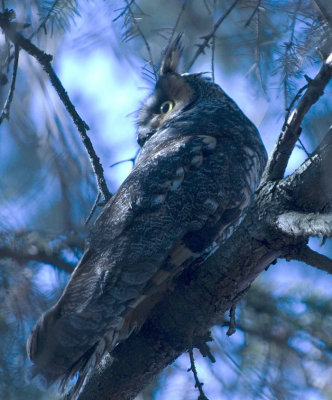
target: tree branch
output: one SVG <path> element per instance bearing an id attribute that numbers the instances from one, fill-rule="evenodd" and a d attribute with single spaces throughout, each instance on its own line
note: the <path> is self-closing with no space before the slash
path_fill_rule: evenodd
<path id="1" fill-rule="evenodd" d="M 208 35 L 202 37 L 203 41 L 198 47 L 192 59 L 188 64 L 185 71 L 189 71 L 199 56 L 199 55 L 204 53 L 206 47 L 208 47 L 210 41 L 214 36 L 216 32 L 222 23 L 231 12 L 235 6 L 236 6 L 239 1 L 240 0 L 235 0 L 233 3 L 225 13 L 225 14 L 221 16 L 215 24 L 210 34 L 206 34 Z"/>
<path id="2" fill-rule="evenodd" d="M 307 246 L 302 246 L 300 247 L 295 247 L 290 250 L 284 258 L 288 259 L 286 260 L 293 259 L 304 262 L 309 265 L 321 270 L 328 272 L 330 274 L 332 274 L 332 259 L 329 258 L 313 250 Z"/>
<path id="3" fill-rule="evenodd" d="M 297 212 L 289 212 L 280 215 L 277 217 L 276 224 L 277 228 L 281 230 L 284 233 L 294 236 L 309 237 L 309 236 L 316 237 L 332 237 L 332 215 L 328 214 L 315 214 L 313 213 L 305 214 Z"/>
<path id="4" fill-rule="evenodd" d="M 17 250 L 6 246 L 4 247 L 0 247 L 0 259 L 10 258 L 16 261 L 20 264 L 25 264 L 29 262 L 29 261 L 33 261 L 52 265 L 60 270 L 62 270 L 70 274 L 73 272 L 75 266 L 71 263 L 65 261 L 58 252 L 47 252 L 36 247 L 34 247 L 33 252 L 25 251 L 21 249 Z"/>
<path id="5" fill-rule="evenodd" d="M 77 112 L 61 82 L 51 66 L 52 56 L 47 54 L 34 45 L 32 42 L 16 31 L 16 24 L 9 22 L 10 11 L 5 11 L 4 13 L 0 13 L 0 25 L 6 37 L 18 48 L 22 48 L 39 62 L 48 76 L 59 97 L 65 106 L 67 110 L 78 130 L 89 157 L 92 168 L 96 178 L 98 189 L 102 194 L 105 202 L 110 199 L 111 195 L 107 187 L 103 172 L 103 168 L 98 157 L 95 152 L 91 140 L 87 134 L 88 126 L 82 119 Z"/>
<path id="6" fill-rule="evenodd" d="M 190 361 L 191 366 L 189 370 L 191 370 L 193 374 L 195 382 L 195 386 L 198 390 L 199 392 L 199 396 L 198 400 L 209 400 L 205 394 L 203 390 L 203 383 L 199 380 L 195 364 L 195 360 L 194 359 L 192 343 L 191 344 L 188 349 Z"/>
<path id="7" fill-rule="evenodd" d="M 289 203 L 285 211 L 293 211 L 295 207 L 305 213 L 329 213 L 332 209 L 332 165 L 331 161 L 332 157 L 332 127 L 331 127 L 318 147 L 312 155 L 292 174 L 281 181 L 279 187 L 288 193 L 289 199 Z"/>
<path id="8" fill-rule="evenodd" d="M 332 58 L 330 57 L 322 66 L 315 78 L 308 84 L 308 88 L 291 114 L 287 121 L 285 121 L 284 128 L 279 137 L 276 145 L 264 171 L 260 186 L 261 187 L 268 181 L 275 181 L 283 178 L 288 161 L 295 144 L 299 137 L 301 132 L 301 125 L 304 117 L 313 104 L 315 104 L 322 94 L 325 87 L 328 83 L 332 76 Z"/>
<path id="9" fill-rule="evenodd" d="M 158 76 L 158 75 L 156 67 L 153 61 L 152 55 L 151 48 L 143 32 L 139 26 L 136 20 L 136 18 L 133 11 L 132 10 L 132 4 L 128 1 L 130 0 L 126 0 L 127 8 L 129 13 L 131 17 L 131 21 L 137 31 L 143 40 L 146 48 L 148 52 L 149 60 L 149 64 L 151 65 L 155 79 L 156 81 Z"/>
<path id="10" fill-rule="evenodd" d="M 11 84 L 9 92 L 7 98 L 0 116 L 0 126 L 1 124 L 5 118 L 9 120 L 10 112 L 10 107 L 12 102 L 15 89 L 16 78 L 17 74 L 19 55 L 19 47 L 15 45 L 14 58 L 13 70 Z"/>

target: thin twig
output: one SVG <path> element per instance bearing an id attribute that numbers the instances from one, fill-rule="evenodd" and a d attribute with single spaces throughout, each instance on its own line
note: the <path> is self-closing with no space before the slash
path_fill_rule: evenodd
<path id="1" fill-rule="evenodd" d="M 306 150 L 308 149 L 306 149 L 304 144 L 300 138 L 299 136 L 298 141 L 300 144 L 300 146 L 303 150 L 308 158 L 312 157 L 311 156 L 311 154 Z"/>
<path id="2" fill-rule="evenodd" d="M 90 221 L 96 209 L 99 204 L 100 199 L 101 195 L 100 191 L 98 191 L 98 193 L 96 197 L 95 201 L 89 214 L 87 218 L 86 217 L 85 225 L 87 225 Z"/>
<path id="3" fill-rule="evenodd" d="M 50 8 L 47 13 L 43 20 L 38 27 L 29 37 L 30 41 L 36 34 L 38 34 L 43 27 L 46 33 L 46 24 L 49 19 L 52 15 L 53 12 L 59 1 L 60 0 L 55 0 Z"/>
<path id="4" fill-rule="evenodd" d="M 140 151 L 140 149 L 138 149 L 135 154 L 135 156 L 128 159 L 122 160 L 114 163 L 110 165 L 110 168 L 113 168 L 115 166 L 125 162 L 132 162 L 133 166 L 134 166 L 138 155 Z"/>
<path id="5" fill-rule="evenodd" d="M 179 24 L 179 23 L 184 11 L 188 0 L 184 0 L 183 4 L 182 5 L 181 9 L 178 15 L 177 19 L 173 28 L 170 36 L 168 40 L 168 46 L 167 44 L 166 48 L 169 47 L 172 42 L 173 38 Z"/>
<path id="6" fill-rule="evenodd" d="M 290 104 L 286 109 L 285 121 L 282 127 L 282 131 L 286 128 L 288 119 L 289 119 L 290 114 L 295 104 L 299 99 L 301 96 L 302 92 L 308 88 L 309 84 L 308 82 L 306 85 L 299 89 L 297 93 L 292 100 Z"/>
<path id="7" fill-rule="evenodd" d="M 132 10 L 131 6 L 128 2 L 128 0 L 126 0 L 127 6 L 131 17 L 131 21 L 134 25 L 137 31 L 142 38 L 145 44 L 146 49 L 147 49 L 150 61 L 149 60 L 151 67 L 152 67 L 155 78 L 157 81 L 157 70 L 153 61 L 151 49 L 149 44 L 144 34 L 140 28 L 136 20 L 136 18 Z"/>
<path id="8" fill-rule="evenodd" d="M 61 82 L 51 66 L 52 56 L 42 51 L 18 32 L 16 32 L 15 25 L 11 23 L 3 18 L 0 18 L 0 26 L 3 30 L 6 36 L 17 46 L 23 49 L 37 60 L 41 65 L 48 76 L 59 97 L 65 106 L 80 134 L 83 143 L 88 153 L 91 165 L 96 178 L 98 189 L 103 196 L 105 202 L 108 201 L 111 196 L 104 177 L 103 168 L 97 155 L 96 154 L 91 141 L 87 134 L 88 126 L 82 119 L 77 112 Z"/>
<path id="9" fill-rule="evenodd" d="M 131 0 L 131 2 L 125 7 L 124 7 L 122 12 L 115 18 L 114 18 L 112 22 L 116 22 L 119 19 L 124 15 L 125 15 L 129 8 L 130 7 L 134 4 L 135 0 Z M 120 7 L 119 11 L 121 9 Z"/>
<path id="10" fill-rule="evenodd" d="M 229 315 L 230 317 L 229 328 L 226 334 L 229 336 L 233 335 L 236 331 L 236 325 L 235 318 L 236 306 L 237 305 L 233 304 L 230 309 Z"/>
<path id="11" fill-rule="evenodd" d="M 261 0 L 258 0 L 258 1 L 252 13 L 249 18 L 245 24 L 245 27 L 248 27 L 249 26 L 257 11 L 258 11 L 261 4 Z"/>
<path id="12" fill-rule="evenodd" d="M 15 44 L 14 56 L 14 60 L 12 77 L 10 89 L 7 98 L 0 116 L 0 124 L 2 123 L 5 118 L 9 120 L 10 114 L 10 107 L 12 102 L 15 89 L 16 78 L 17 74 L 19 57 L 19 48 L 20 47 Z"/>
<path id="13" fill-rule="evenodd" d="M 200 382 L 198 376 L 195 364 L 193 352 L 193 348 L 192 343 L 191 343 L 188 350 L 190 359 L 190 364 L 191 366 L 189 370 L 188 371 L 192 370 L 195 382 L 195 386 L 198 390 L 200 394 L 198 400 L 209 400 L 205 394 L 203 390 L 203 383 Z"/>
<path id="14" fill-rule="evenodd" d="M 215 42 L 216 40 L 215 33 L 212 38 L 211 55 L 211 67 L 212 77 L 212 81 L 215 82 Z M 216 0 L 214 0 L 214 8 L 213 13 L 212 20 L 213 22 L 213 17 L 215 13 L 216 9 Z"/>
<path id="15" fill-rule="evenodd" d="M 267 95 L 266 87 L 263 80 L 261 65 L 261 53 L 260 49 L 261 43 L 261 32 L 260 25 L 261 27 L 260 18 L 260 10 L 258 5 L 257 10 L 256 14 L 255 12 L 256 18 L 256 41 L 255 52 L 256 70 L 256 74 L 257 76 L 263 92 L 266 97 L 268 98 L 268 93 Z"/>
<path id="16" fill-rule="evenodd" d="M 294 74 L 294 69 L 292 69 L 292 64 L 294 68 L 294 61 L 296 67 L 298 58 L 294 52 L 294 44 L 295 30 L 297 19 L 298 12 L 300 11 L 302 4 L 302 0 L 298 0 L 297 5 L 292 18 L 290 29 L 291 34 L 288 43 L 285 43 L 284 66 L 285 75 L 283 80 L 284 90 L 284 101 L 285 107 L 291 90 L 291 83 L 290 79 L 292 74 Z"/>
<path id="17" fill-rule="evenodd" d="M 303 95 L 298 104 L 285 122 L 281 133 L 266 167 L 261 181 L 260 188 L 264 186 L 267 181 L 275 181 L 283 178 L 285 170 L 287 166 L 289 158 L 301 132 L 301 125 L 304 118 L 309 109 L 312 107 L 323 94 L 324 89 L 332 77 L 332 60 L 328 62 L 324 62 L 320 70 L 314 79 L 308 84 L 306 92 Z"/>
<path id="18" fill-rule="evenodd" d="M 240 0 L 235 0 L 233 3 L 225 13 L 223 16 L 221 16 L 215 24 L 210 34 L 207 35 L 202 37 L 203 41 L 198 47 L 195 54 L 192 59 L 189 63 L 186 69 L 188 72 L 197 59 L 199 55 L 204 53 L 205 48 L 209 46 L 209 43 L 212 38 L 215 34 L 217 30 L 239 1 Z"/>
<path id="19" fill-rule="evenodd" d="M 329 258 L 313 250 L 307 245 L 301 246 L 303 247 L 290 249 L 288 253 L 283 257 L 287 260 L 294 259 L 305 263 L 316 268 L 327 272 L 332 275 L 332 259 Z"/>

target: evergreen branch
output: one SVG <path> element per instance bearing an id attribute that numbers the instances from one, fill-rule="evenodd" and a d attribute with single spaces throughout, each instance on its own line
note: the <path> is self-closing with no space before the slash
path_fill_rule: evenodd
<path id="1" fill-rule="evenodd" d="M 318 269 L 328 272 L 330 274 L 332 274 L 332 259 L 329 258 L 313 250 L 307 245 L 303 245 L 303 246 L 291 248 L 288 252 L 286 256 L 283 257 L 287 260 L 293 259 L 299 261 L 303 262 Z"/>
<path id="2" fill-rule="evenodd" d="M 126 14 L 129 9 L 129 7 L 131 7 L 134 3 L 137 0 L 131 0 L 129 4 L 125 5 L 127 6 L 123 8 L 121 12 L 118 16 L 114 18 L 112 22 L 115 22 L 119 19 Z M 118 11 L 122 9 L 120 7 L 120 9 Z"/>
<path id="3" fill-rule="evenodd" d="M 222 23 L 227 17 L 235 7 L 239 1 L 240 0 L 235 0 L 233 3 L 225 13 L 223 16 L 221 16 L 215 24 L 211 32 L 207 35 L 202 37 L 203 41 L 198 47 L 194 56 L 187 66 L 185 71 L 189 71 L 199 56 L 199 55 L 204 53 L 206 47 L 208 47 L 211 40 Z"/>
<path id="4" fill-rule="evenodd" d="M 283 178 L 288 161 L 296 142 L 300 135 L 302 122 L 306 114 L 309 110 L 323 94 L 324 89 L 328 83 L 332 76 L 332 59 L 328 59 L 322 66 L 315 78 L 309 82 L 306 92 L 303 95 L 298 104 L 285 122 L 281 133 L 266 167 L 261 181 L 260 188 L 268 181 L 275 181 Z"/>
<path id="5" fill-rule="evenodd" d="M 155 79 L 156 81 L 158 76 L 156 67 L 155 66 L 152 55 L 151 48 L 143 32 L 139 26 L 137 22 L 134 14 L 131 7 L 131 4 L 126 0 L 127 5 L 129 13 L 131 17 L 131 21 L 134 26 L 136 30 L 143 40 L 148 53 L 149 59 L 149 63 L 152 67 Z"/>
<path id="6" fill-rule="evenodd" d="M 276 225 L 278 229 L 287 234 L 292 236 L 299 237 L 332 237 L 332 215 L 328 214 L 320 214 L 310 213 L 306 214 L 297 212 L 288 212 L 278 216 L 276 221 Z"/>
<path id="7" fill-rule="evenodd" d="M 10 22 L 4 13 L 0 13 L 0 26 L 6 36 L 15 46 L 23 49 L 38 61 L 48 76 L 60 99 L 69 113 L 80 134 L 83 143 L 89 156 L 90 161 L 97 183 L 98 190 L 102 193 L 105 202 L 109 200 L 111 196 L 106 183 L 103 172 L 103 168 L 97 155 L 96 154 L 91 141 L 87 134 L 88 126 L 82 119 L 77 112 L 61 82 L 51 66 L 52 56 L 42 51 L 32 43 L 32 42 L 16 31 L 15 24 Z"/>
<path id="8" fill-rule="evenodd" d="M 168 46 L 167 44 L 166 49 L 171 44 L 175 33 L 180 21 L 186 6 L 188 0 L 184 0 L 183 4 L 182 5 L 181 9 L 178 15 L 177 19 L 173 28 L 170 36 L 168 40 Z"/>
<path id="9" fill-rule="evenodd" d="M 15 89 L 16 78 L 17 74 L 19 57 L 19 48 L 16 44 L 15 46 L 14 55 L 14 60 L 12 78 L 9 92 L 7 98 L 0 116 L 0 126 L 1 124 L 5 118 L 9 120 L 10 114 L 10 109 Z"/>
<path id="10" fill-rule="evenodd" d="M 298 61 L 298 57 L 294 49 L 295 43 L 294 44 L 295 29 L 297 18 L 298 12 L 300 11 L 302 0 L 298 0 L 297 5 L 292 17 L 290 28 L 290 37 L 288 42 L 284 43 L 284 55 L 282 58 L 282 66 L 284 73 L 283 80 L 284 96 L 284 100 L 285 108 L 288 101 L 288 97 L 292 88 L 292 85 L 290 79 L 294 72 L 297 72 L 299 68 Z"/>
<path id="11" fill-rule="evenodd" d="M 255 31 L 256 37 L 255 45 L 256 43 L 255 50 L 255 57 L 257 76 L 262 90 L 266 97 L 268 97 L 265 85 L 263 79 L 262 75 L 261 62 L 261 56 L 260 47 L 261 43 L 260 14 L 260 0 L 258 6 L 257 4 L 257 9 L 253 14 L 253 16 L 256 15 L 256 27 Z"/>
<path id="12" fill-rule="evenodd" d="M 69 18 L 73 19 L 73 16 L 69 14 L 72 13 L 78 15 L 80 14 L 77 10 L 78 4 L 78 0 L 49 0 L 42 3 L 42 8 L 46 10 L 46 14 L 37 29 L 30 35 L 29 39 L 38 34 L 41 29 L 44 29 L 46 33 L 46 26 L 48 22 L 52 22 L 52 31 L 53 29 L 53 22 L 56 22 L 58 26 L 64 30 L 70 26 Z"/>

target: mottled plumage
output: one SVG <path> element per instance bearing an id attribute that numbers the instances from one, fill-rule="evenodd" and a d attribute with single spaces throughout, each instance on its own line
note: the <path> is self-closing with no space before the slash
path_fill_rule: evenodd
<path id="1" fill-rule="evenodd" d="M 116 193 L 104 208 L 91 230 L 84 254 L 57 304 L 41 317 L 28 340 L 28 354 L 33 363 L 32 375 L 41 374 L 48 382 L 59 381 L 65 384 L 70 377 L 79 371 L 78 389 L 82 384 L 86 375 L 102 358 L 106 351 L 111 351 L 115 346 L 143 324 L 152 308 L 165 294 L 171 280 L 196 258 L 208 256 L 225 237 L 229 236 L 242 219 L 260 179 L 266 160 L 266 153 L 257 130 L 236 105 L 217 85 L 197 74 L 180 74 L 176 72 L 179 56 L 179 39 L 167 49 L 161 65 L 159 78 L 154 91 L 144 104 L 138 118 L 138 141 L 142 149 L 134 169 Z"/>

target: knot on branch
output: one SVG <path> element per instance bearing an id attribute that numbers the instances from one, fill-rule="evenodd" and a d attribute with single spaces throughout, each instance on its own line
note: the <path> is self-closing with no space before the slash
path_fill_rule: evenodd
<path id="1" fill-rule="evenodd" d="M 208 358 L 212 363 L 216 362 L 215 358 L 211 352 L 211 351 L 207 343 L 213 341 L 213 339 L 209 330 L 204 336 L 198 337 L 194 337 L 192 342 L 192 346 L 198 349 L 202 355 L 204 357 L 208 357 Z"/>

